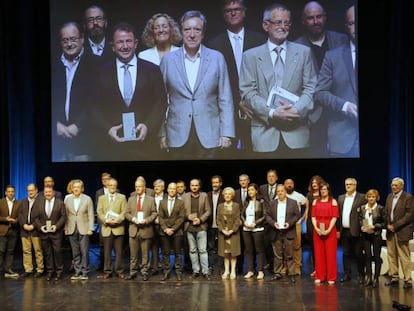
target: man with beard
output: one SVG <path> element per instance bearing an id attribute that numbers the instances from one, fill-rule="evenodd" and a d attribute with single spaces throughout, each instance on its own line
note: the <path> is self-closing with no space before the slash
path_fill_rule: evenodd
<path id="1" fill-rule="evenodd" d="M 105 12 L 102 8 L 96 5 L 92 5 L 85 10 L 84 17 L 84 23 L 83 25 L 87 38 L 85 46 L 85 53 L 88 55 L 94 55 L 100 58 L 105 61 L 113 55 L 111 51 L 109 43 L 106 37 L 106 32 L 108 24 Z"/>

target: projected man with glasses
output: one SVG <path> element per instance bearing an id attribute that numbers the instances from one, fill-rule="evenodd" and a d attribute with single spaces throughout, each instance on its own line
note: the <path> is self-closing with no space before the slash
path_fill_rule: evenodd
<path id="1" fill-rule="evenodd" d="M 133 26 L 126 23 L 119 23 L 113 27 L 111 46 L 116 57 L 101 66 L 98 76 L 99 81 L 96 96 L 95 106 L 97 127 L 98 132 L 95 139 L 96 147 L 95 160 L 130 160 L 151 159 L 158 147 L 157 134 L 161 124 L 167 101 L 161 73 L 158 66 L 147 61 L 137 58 L 136 53 L 138 43 Z"/>
<path id="2" fill-rule="evenodd" d="M 74 22 L 67 22 L 60 28 L 59 35 L 61 52 L 60 57 L 53 62 L 52 69 L 52 137 L 53 141 L 52 154 L 53 161 L 87 161 L 89 158 L 88 140 L 89 132 L 87 119 L 88 111 L 90 104 L 90 90 L 89 83 L 91 79 L 93 70 L 93 61 L 86 57 L 84 51 L 84 37 L 78 24 Z"/>
<path id="3" fill-rule="evenodd" d="M 109 41 L 106 36 L 106 33 L 108 24 L 106 15 L 104 11 L 100 6 L 92 5 L 86 9 L 84 13 L 84 17 L 83 26 L 86 34 L 85 51 L 86 54 L 95 56 L 106 60 L 112 56 L 111 47 L 110 49 Z"/>
<path id="4" fill-rule="evenodd" d="M 287 40 L 291 25 L 291 12 L 287 7 L 281 4 L 272 4 L 264 10 L 262 26 L 268 36 L 268 41 L 262 45 L 246 51 L 243 55 L 239 84 L 242 98 L 253 111 L 254 116 L 251 122 L 253 151 L 267 158 L 296 158 L 305 156 L 309 145 L 310 134 L 306 115 L 313 109 L 313 94 L 316 83 L 316 75 L 309 48 Z"/>

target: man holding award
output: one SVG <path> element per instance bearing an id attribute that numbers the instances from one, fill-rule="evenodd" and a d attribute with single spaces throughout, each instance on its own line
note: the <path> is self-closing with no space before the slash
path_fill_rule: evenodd
<path id="1" fill-rule="evenodd" d="M 53 188 L 49 186 L 45 186 L 43 192 L 43 196 L 39 196 L 39 199 L 34 202 L 33 213 L 32 217 L 35 228 L 40 232 L 41 243 L 43 251 L 45 265 L 46 277 L 47 281 L 51 280 L 54 272 L 55 274 L 55 281 L 62 279 L 63 267 L 63 262 L 61 250 L 66 215 L 65 206 L 62 200 L 55 198 L 55 194 Z"/>
<path id="2" fill-rule="evenodd" d="M 276 190 L 277 198 L 269 203 L 269 207 L 266 214 L 266 221 L 272 229 L 269 233 L 274 255 L 274 263 L 273 270 L 274 274 L 271 280 L 278 280 L 282 278 L 282 272 L 284 260 L 285 260 L 287 264 L 289 277 L 292 283 L 296 283 L 295 274 L 295 263 L 293 257 L 293 243 L 296 236 L 296 223 L 300 217 L 298 206 L 296 201 L 287 197 L 286 189 L 283 184 L 278 184 Z"/>
<path id="3" fill-rule="evenodd" d="M 309 145 L 310 133 L 307 118 L 308 113 L 313 109 L 313 101 L 312 97 L 317 80 L 316 74 L 309 47 L 287 41 L 291 24 L 291 11 L 282 4 L 273 4 L 264 11 L 262 26 L 268 35 L 267 43 L 247 51 L 243 55 L 239 84 L 242 98 L 254 112 L 254 116 L 251 122 L 253 151 L 258 152 L 269 158 L 281 157 L 286 158 L 295 158 L 303 156 Z"/>

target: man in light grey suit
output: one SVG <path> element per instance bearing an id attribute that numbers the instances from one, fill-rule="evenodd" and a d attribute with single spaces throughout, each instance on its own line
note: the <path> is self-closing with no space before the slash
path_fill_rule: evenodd
<path id="1" fill-rule="evenodd" d="M 328 149 L 332 156 L 341 157 L 359 157 L 358 104 L 357 71 L 356 49 L 355 7 L 351 6 L 346 12 L 346 21 L 345 25 L 349 35 L 350 40 L 348 44 L 333 50 L 326 52 L 324 60 L 320 72 L 314 96 L 315 102 L 319 103 L 328 112 Z"/>
<path id="2" fill-rule="evenodd" d="M 94 229 L 94 212 L 92 199 L 87 195 L 83 193 L 84 189 L 84 185 L 82 180 L 77 179 L 73 182 L 72 189 L 72 195 L 66 197 L 65 202 L 66 212 L 65 235 L 68 235 L 71 247 L 75 273 L 71 278 L 71 280 L 87 280 L 89 271 L 89 238 L 92 234 Z"/>
<path id="3" fill-rule="evenodd" d="M 246 51 L 243 55 L 240 78 L 240 89 L 242 98 L 253 110 L 255 115 L 251 122 L 253 151 L 262 153 L 263 157 L 275 158 L 300 157 L 304 155 L 309 145 L 309 130 L 307 117 L 309 112 L 313 109 L 313 94 L 316 83 L 316 77 L 315 68 L 309 47 L 287 41 L 291 24 L 291 12 L 287 7 L 281 4 L 274 4 L 265 9 L 263 17 L 262 27 L 268 35 L 268 40 L 265 44 Z M 275 106 L 267 106 L 267 101 L 272 88 L 276 85 L 297 96 L 298 100 L 294 103 L 290 103 L 284 100 L 278 100 Z"/>
<path id="4" fill-rule="evenodd" d="M 141 178 L 136 180 L 135 185 L 136 193 L 129 197 L 127 205 L 125 218 L 129 221 L 129 235 L 130 257 L 130 274 L 125 277 L 126 280 L 131 280 L 137 276 L 138 270 L 139 266 L 142 275 L 142 279 L 146 282 L 149 278 L 148 270 L 150 265 L 149 258 L 149 251 L 151 246 L 151 242 L 154 235 L 154 228 L 153 223 L 157 215 L 155 199 L 145 193 L 145 180 Z M 141 249 L 141 265 L 138 264 L 138 253 Z"/>
<path id="5" fill-rule="evenodd" d="M 183 38 L 183 47 L 164 56 L 160 65 L 169 99 L 169 103 L 166 115 L 166 121 L 160 130 L 160 144 L 162 148 L 170 151 L 173 157 L 179 159 L 187 158 L 207 159 L 216 157 L 217 149 L 228 148 L 231 144 L 231 138 L 235 137 L 234 116 L 234 111 L 231 88 L 226 64 L 223 54 L 208 48 L 201 44 L 206 28 L 206 18 L 200 11 L 188 11 L 181 17 L 181 30 Z"/>

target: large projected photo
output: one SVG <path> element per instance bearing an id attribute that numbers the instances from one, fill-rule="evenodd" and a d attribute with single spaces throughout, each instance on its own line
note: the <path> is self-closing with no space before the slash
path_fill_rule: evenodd
<path id="1" fill-rule="evenodd" d="M 359 130 L 357 62 L 357 6 L 349 1 L 293 1 L 271 4 L 267 1 L 170 1 L 156 0 L 149 2 L 128 0 L 87 2 L 79 0 L 64 1 L 50 0 L 51 44 L 51 100 L 52 162 L 65 162 L 266 159 L 359 158 Z"/>

